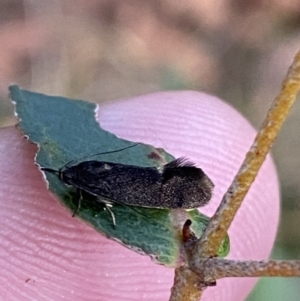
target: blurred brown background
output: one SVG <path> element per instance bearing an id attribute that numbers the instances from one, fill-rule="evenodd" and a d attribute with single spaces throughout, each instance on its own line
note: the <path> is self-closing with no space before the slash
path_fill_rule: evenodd
<path id="1" fill-rule="evenodd" d="M 296 52 L 300 47 L 300 0 L 211 0 L 191 1 L 153 0 L 149 1 L 127 0 L 50 0 L 46 1 L 26 0 L 0 0 L 0 127 L 15 124 L 12 106 L 9 101 L 7 89 L 10 83 L 17 83 L 24 88 L 45 93 L 99 102 L 157 91 L 175 89 L 189 89 L 205 91 L 223 98 L 247 116 L 255 127 L 259 127 L 271 102 L 278 92 L 283 78 Z M 282 219 L 273 258 L 300 258 L 300 160 L 299 156 L 300 138 L 300 103 L 294 107 L 273 150 L 282 185 L 283 204 Z M 263 279 L 249 300 L 282 300 L 299 300 L 300 279 Z"/>

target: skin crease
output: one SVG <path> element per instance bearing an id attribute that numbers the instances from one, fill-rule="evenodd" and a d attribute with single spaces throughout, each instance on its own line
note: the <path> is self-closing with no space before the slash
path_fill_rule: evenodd
<path id="1" fill-rule="evenodd" d="M 107 239 L 76 218 L 72 218 L 70 212 L 59 204 L 55 197 L 48 192 L 42 175 L 33 162 L 36 146 L 27 142 L 16 128 L 5 128 L 0 130 L 0 224 L 1 247 L 0 252 L 0 278 L 2 285 L 0 292 L 0 300 L 100 300 L 104 301 L 117 300 L 168 300 L 173 279 L 173 270 L 151 262 L 150 257 L 140 255 L 111 240 Z M 195 163 L 205 171 L 215 184 L 213 197 L 210 204 L 200 209 L 204 213 L 212 215 L 226 190 L 230 184 L 255 136 L 255 131 L 243 117 L 231 107 L 217 98 L 198 92 L 185 91 L 183 92 L 165 92 L 146 95 L 102 105 L 98 112 L 98 118 L 104 128 L 111 131 L 124 138 L 148 143 L 164 148 L 176 157 L 185 156 Z M 244 203 L 230 228 L 231 248 L 229 258 L 242 259 L 268 259 L 275 238 L 279 215 L 279 191 L 276 171 L 272 160 L 268 158 L 262 168 Z M 215 301 L 244 300 L 255 284 L 255 278 L 236 279 L 232 278 L 219 280 L 216 287 L 208 288 L 203 295 L 202 301 Z"/>

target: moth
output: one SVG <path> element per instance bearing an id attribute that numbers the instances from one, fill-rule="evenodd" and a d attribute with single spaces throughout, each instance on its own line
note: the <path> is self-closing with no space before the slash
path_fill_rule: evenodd
<path id="1" fill-rule="evenodd" d="M 78 206 L 73 216 L 77 213 L 80 208 L 83 199 L 82 192 L 89 194 L 96 197 L 97 201 L 103 203 L 111 215 L 114 224 L 115 226 L 115 218 L 111 208 L 114 203 L 130 206 L 136 206 L 153 208 L 176 209 L 174 208 L 191 209 L 206 205 L 211 198 L 214 184 L 204 172 L 193 163 L 182 157 L 172 161 L 160 167 L 145 167 L 93 160 L 91 161 L 84 161 L 78 164 L 71 165 L 67 164 L 58 170 L 42 167 L 41 170 L 52 173 L 57 174 L 60 180 L 67 185 L 75 187 L 79 192 L 80 196 L 78 202 Z"/>

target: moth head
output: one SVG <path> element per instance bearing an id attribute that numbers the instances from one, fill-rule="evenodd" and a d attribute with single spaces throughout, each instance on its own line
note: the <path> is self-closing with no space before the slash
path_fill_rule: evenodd
<path id="1" fill-rule="evenodd" d="M 69 184 L 70 176 L 69 174 L 65 172 L 65 168 L 63 167 L 58 170 L 53 169 L 44 167 L 42 167 L 41 170 L 44 171 L 54 174 L 56 174 L 60 180 L 67 184 Z"/>

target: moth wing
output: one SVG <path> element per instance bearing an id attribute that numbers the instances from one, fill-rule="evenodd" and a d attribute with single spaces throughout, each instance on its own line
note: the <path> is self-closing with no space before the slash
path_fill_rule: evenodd
<path id="1" fill-rule="evenodd" d="M 163 181 L 164 183 L 174 178 L 181 178 L 186 180 L 187 181 L 196 180 L 200 180 L 204 177 L 206 176 L 204 172 L 200 168 L 196 167 L 194 163 L 183 157 L 181 157 L 168 163 L 164 166 L 163 173 Z"/>
<path id="2" fill-rule="evenodd" d="M 203 171 L 201 168 L 196 167 L 194 163 L 184 158 L 179 158 L 165 165 L 162 173 L 163 193 L 171 208 L 184 208 L 186 209 L 199 207 L 205 205 L 210 199 L 212 195 L 212 190 L 214 186 L 213 182 L 209 178 Z"/>
<path id="3" fill-rule="evenodd" d="M 87 161 L 73 167 L 74 171 L 69 180 L 70 184 L 92 195 L 114 202 L 129 205 L 144 206 L 148 200 L 148 205 L 152 206 L 150 202 L 153 198 L 159 202 L 160 181 L 161 175 L 156 168 L 148 168 L 107 162 Z M 68 171 L 71 172 L 71 167 Z"/>
<path id="4" fill-rule="evenodd" d="M 192 162 L 187 159 L 188 158 L 182 157 L 180 157 L 170 162 L 165 165 L 164 164 L 164 169 L 171 168 L 188 167 L 195 167 L 195 163 Z"/>

